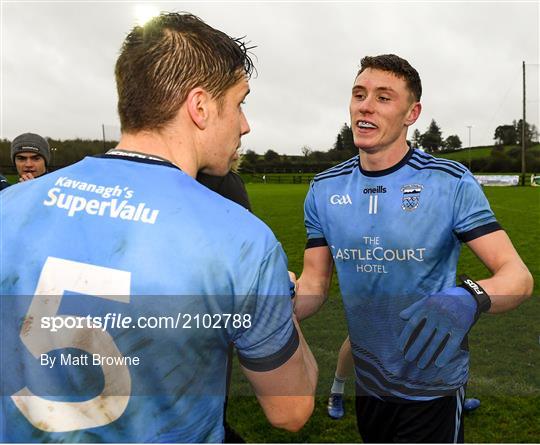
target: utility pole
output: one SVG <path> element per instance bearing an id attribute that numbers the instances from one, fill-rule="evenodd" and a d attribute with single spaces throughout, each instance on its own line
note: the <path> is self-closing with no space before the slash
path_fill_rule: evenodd
<path id="1" fill-rule="evenodd" d="M 525 184 L 526 169 L 525 160 L 526 133 L 526 94 L 525 71 L 525 63 L 524 60 L 522 64 L 523 76 L 523 106 L 522 129 L 522 164 L 521 162 L 522 172 L 521 185 L 524 186 Z"/>
<path id="2" fill-rule="evenodd" d="M 468 167 L 471 172 L 471 132 L 472 126 L 470 125 L 467 126 L 468 130 L 469 141 L 468 144 Z"/>
<path id="3" fill-rule="evenodd" d="M 103 148 L 105 152 L 106 150 L 106 143 L 105 128 L 103 123 L 102 126 L 102 130 L 103 144 Z"/>
<path id="4" fill-rule="evenodd" d="M 51 155 L 50 164 L 50 169 L 52 172 L 54 165 L 55 167 L 56 157 L 55 153 L 57 149 L 58 148 L 53 147 L 51 147 L 50 150 Z"/>

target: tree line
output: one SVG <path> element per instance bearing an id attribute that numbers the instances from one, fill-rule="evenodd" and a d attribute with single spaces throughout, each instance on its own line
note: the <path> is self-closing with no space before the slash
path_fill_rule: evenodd
<path id="1" fill-rule="evenodd" d="M 354 144 L 352 130 L 348 124 L 344 122 L 337 135 L 333 145 L 328 151 L 314 150 L 307 146 L 301 147 L 302 156 L 281 155 L 273 149 L 268 149 L 262 156 L 251 150 L 247 150 L 243 158 L 243 170 L 260 173 L 269 172 L 291 173 L 303 171 L 309 173 L 321 171 L 358 154 L 358 149 Z M 471 168 L 475 171 L 496 172 L 517 171 L 521 169 L 520 149 L 522 120 L 515 121 L 510 125 L 501 125 L 496 128 L 494 136 L 495 144 L 490 156 L 486 159 L 475 159 L 471 161 Z M 443 153 L 463 149 L 462 142 L 457 134 L 443 138 L 443 131 L 433 118 L 424 134 L 415 128 L 409 143 L 413 148 L 421 148 L 427 152 L 436 153 Z M 535 126 L 525 123 L 527 147 L 538 143 L 538 132 Z M 537 150 L 526 155 L 526 163 L 531 169 L 540 170 L 540 161 Z M 504 150 L 503 146 L 507 146 L 508 150 Z"/>
<path id="2" fill-rule="evenodd" d="M 49 144 L 51 156 L 49 167 L 51 171 L 77 162 L 87 156 L 91 156 L 105 153 L 108 150 L 116 146 L 118 142 L 114 141 L 92 140 L 78 139 L 62 140 L 46 137 Z M 15 169 L 12 164 L 11 155 L 11 141 L 4 139 L 0 139 L 0 163 L 1 173 L 6 174 L 12 174 L 16 173 Z"/>
<path id="3" fill-rule="evenodd" d="M 244 152 L 241 169 L 246 173 L 317 173 L 356 155 L 359 149 L 354 145 L 352 128 L 345 122 L 340 128 L 332 147 L 326 151 L 314 150 L 307 146 L 300 147 L 302 155 L 282 155 L 272 148 L 268 149 L 262 156 L 251 150 Z M 522 134 L 522 119 L 506 124 L 500 125 L 495 129 L 494 138 L 495 144 L 488 159 L 473 159 L 471 166 L 474 171 L 487 171 L 496 172 L 520 170 L 520 149 Z M 51 149 L 51 158 L 50 169 L 54 170 L 74 163 L 85 157 L 100 154 L 116 146 L 117 141 L 89 140 L 78 139 L 62 140 L 47 138 Z M 424 134 L 415 129 L 409 142 L 412 147 L 421 148 L 428 152 L 440 152 L 451 151 L 462 148 L 462 142 L 456 134 L 443 138 L 441 128 L 433 118 Z M 10 141 L 3 138 L 0 142 L 0 163 L 1 173 L 8 174 L 15 173 L 10 156 Z M 539 135 L 535 125 L 525 124 L 526 145 L 530 146 L 538 142 Z M 526 161 L 528 168 L 536 171 L 540 170 L 540 161 L 537 150 L 526 154 Z M 504 151 L 505 146 L 510 148 Z"/>
<path id="4" fill-rule="evenodd" d="M 512 124 L 500 125 L 495 129 L 494 140 L 496 141 L 494 145 L 522 145 L 523 129 L 523 122 L 520 118 L 519 121 L 514 120 Z M 525 138 L 526 146 L 529 146 L 535 143 L 538 143 L 539 134 L 535 124 L 530 125 L 527 121 L 525 124 Z"/>

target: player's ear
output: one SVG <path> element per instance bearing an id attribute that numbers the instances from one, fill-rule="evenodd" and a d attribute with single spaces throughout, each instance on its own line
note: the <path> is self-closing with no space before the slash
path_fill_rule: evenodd
<path id="1" fill-rule="evenodd" d="M 410 126 L 415 123 L 418 118 L 420 115 L 422 107 L 420 102 L 414 102 L 409 109 L 408 115 L 407 116 L 405 120 L 405 126 Z"/>
<path id="2" fill-rule="evenodd" d="M 188 114 L 193 122 L 199 129 L 203 130 L 207 127 L 209 118 L 211 98 L 208 92 L 201 88 L 198 87 L 191 90 L 188 94 L 186 101 L 186 105 Z"/>

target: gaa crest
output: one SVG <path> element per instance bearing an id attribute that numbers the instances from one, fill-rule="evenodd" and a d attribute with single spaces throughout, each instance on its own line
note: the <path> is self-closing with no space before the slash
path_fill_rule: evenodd
<path id="1" fill-rule="evenodd" d="M 406 211 L 412 211 L 419 207 L 419 202 L 420 196 L 423 186 L 419 184 L 412 184 L 401 187 L 402 197 L 402 209 Z"/>

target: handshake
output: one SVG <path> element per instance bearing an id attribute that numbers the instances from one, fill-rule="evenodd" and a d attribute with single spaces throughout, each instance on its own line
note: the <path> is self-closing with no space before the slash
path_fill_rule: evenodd
<path id="1" fill-rule="evenodd" d="M 288 271 L 289 275 L 289 281 L 290 279 L 289 287 L 290 295 L 291 299 L 294 299 L 296 295 L 297 281 L 297 279 L 295 273 L 291 271 Z"/>
<path id="2" fill-rule="evenodd" d="M 419 368 L 424 369 L 433 363 L 438 367 L 444 367 L 455 355 L 465 337 L 479 317 L 481 313 L 490 309 L 491 301 L 485 291 L 474 281 L 464 275 L 459 277 L 464 283 L 459 286 L 446 289 L 428 296 L 411 305 L 399 314 L 402 319 L 407 321 L 398 341 L 398 347 L 405 355 L 406 360 L 412 362 L 416 361 Z"/>

